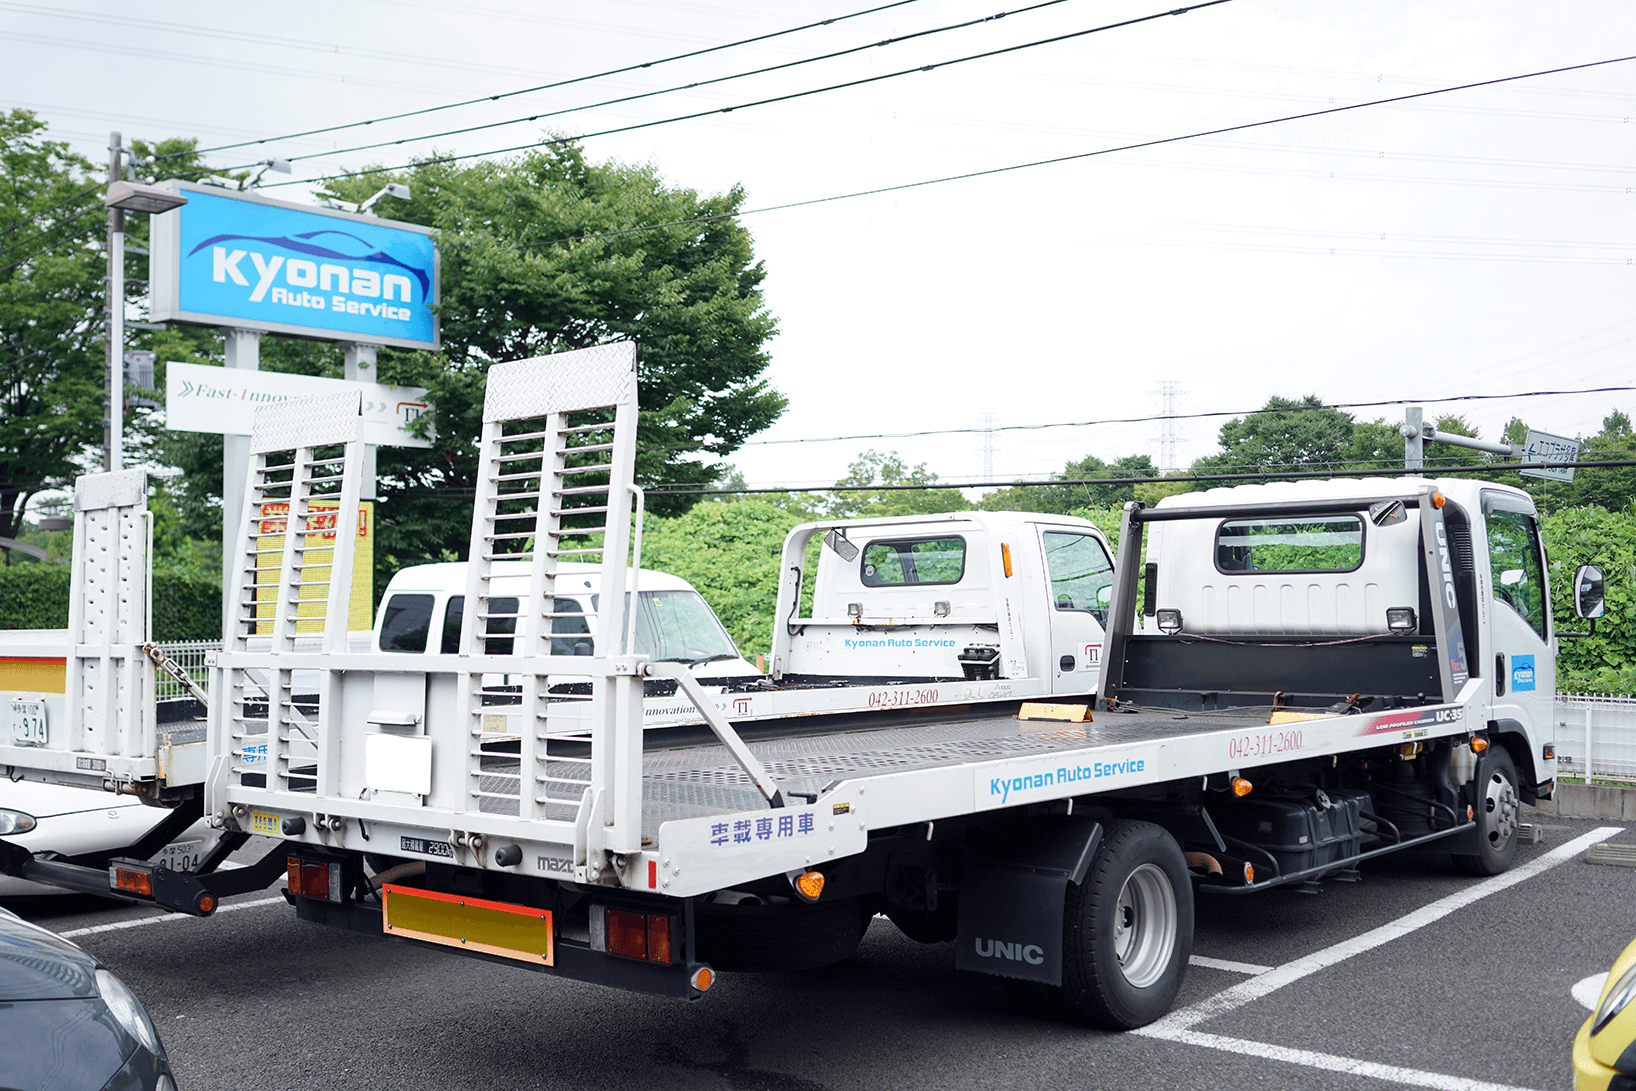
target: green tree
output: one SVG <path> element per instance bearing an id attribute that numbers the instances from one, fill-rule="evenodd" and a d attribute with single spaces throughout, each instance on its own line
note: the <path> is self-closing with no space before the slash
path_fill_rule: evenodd
<path id="1" fill-rule="evenodd" d="M 1346 471 L 1350 465 L 1355 421 L 1347 412 L 1324 407 L 1315 394 L 1296 400 L 1273 396 L 1261 411 L 1226 422 L 1219 431 L 1220 453 L 1196 460 L 1191 470 L 1196 473 L 1241 473 L 1261 469 L 1284 470 L 1298 469 Z"/>
<path id="2" fill-rule="evenodd" d="M 637 476 L 642 485 L 706 486 L 727 468 L 718 460 L 776 419 L 787 402 L 766 380 L 767 342 L 777 330 L 759 289 L 765 274 L 749 233 L 733 216 L 745 199 L 740 188 L 709 197 L 665 184 L 653 167 L 589 162 L 576 144 L 528 152 L 514 159 L 463 164 L 432 161 L 400 175 L 362 174 L 332 182 L 322 196 L 360 202 L 390 180 L 409 184 L 414 198 L 382 202 L 381 215 L 438 228 L 442 265 L 441 352 L 380 350 L 378 382 L 428 388 L 436 439 L 430 449 L 382 448 L 378 458 L 377 588 L 400 566 L 465 556 L 477 462 L 472 440 L 479 434 L 487 371 L 490 364 L 626 339 L 637 341 L 641 406 Z M 220 437 L 177 436 L 167 440 L 167 455 L 188 472 L 178 491 L 178 506 L 191 533 L 220 518 Z M 263 369 L 340 377 L 342 357 L 335 345 L 268 336 L 260 343 Z M 648 493 L 651 514 L 680 514 L 699 498 Z M 197 355 L 220 360 L 220 335 L 196 344 Z"/>
<path id="3" fill-rule="evenodd" d="M 1629 510 L 1636 499 L 1636 467 L 1619 467 L 1605 468 L 1583 467 L 1576 470 L 1575 479 L 1566 491 L 1565 503 L 1579 506 L 1594 505 L 1612 511 Z M 1600 433 L 1583 440 L 1579 458 L 1586 461 L 1625 460 L 1636 458 L 1636 439 L 1630 416 L 1615 408 L 1604 418 Z"/>
<path id="4" fill-rule="evenodd" d="M 26 505 L 40 490 L 64 485 L 85 469 L 89 453 L 103 442 L 104 351 L 101 344 L 104 261 L 96 239 L 102 207 L 90 190 L 92 164 L 60 142 L 44 139 L 45 124 L 28 110 L 0 113 L 0 538 L 18 537 Z"/>
<path id="5" fill-rule="evenodd" d="M 1086 484 L 1086 479 L 1111 478 L 1156 478 L 1158 473 L 1149 455 L 1129 455 L 1120 457 L 1110 464 L 1092 454 L 1080 459 L 1067 462 L 1062 472 L 1054 477 L 1056 481 L 1077 483 L 1014 486 L 999 490 L 984 498 L 978 506 L 981 510 L 998 511 L 1006 510 L 1061 514 L 1067 514 L 1080 506 L 1103 507 L 1120 504 L 1134 497 L 1134 484 Z"/>
<path id="6" fill-rule="evenodd" d="M 834 493 L 826 508 L 825 515 L 829 518 L 848 518 L 868 516 L 892 516 L 968 510 L 972 507 L 957 489 L 934 487 L 939 478 L 923 462 L 911 469 L 896 452 L 882 453 L 870 449 L 849 465 L 848 474 L 836 482 L 836 487 L 849 490 Z M 921 486 L 917 488 L 880 488 L 871 486 Z"/>
<path id="7" fill-rule="evenodd" d="M 1583 563 L 1599 563 L 1605 571 L 1606 616 L 1591 637 L 1559 640 L 1558 687 L 1560 691 L 1636 694 L 1636 628 L 1629 623 L 1636 612 L 1636 510 L 1611 512 L 1593 506 L 1557 510 L 1543 517 L 1542 530 L 1549 559 L 1549 575 L 1554 619 L 1557 631 L 1584 632 L 1589 624 L 1574 615 L 1571 583 L 1574 570 Z"/>
<path id="8" fill-rule="evenodd" d="M 653 519 L 644 529 L 642 566 L 680 576 L 692 583 L 720 617 L 741 653 L 751 658 L 769 652 L 779 582 L 780 560 L 785 536 L 802 519 L 786 509 L 754 498 L 734 503 L 703 503 L 677 517 Z"/>

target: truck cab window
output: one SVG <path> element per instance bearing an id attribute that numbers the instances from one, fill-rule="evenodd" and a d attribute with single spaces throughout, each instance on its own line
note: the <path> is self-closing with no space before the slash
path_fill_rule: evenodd
<path id="1" fill-rule="evenodd" d="M 1484 515 L 1489 541 L 1492 592 L 1496 600 L 1513 610 L 1543 639 L 1548 639 L 1545 589 L 1541 554 L 1533 516 L 1520 511 L 1499 509 L 1485 496 Z"/>
<path id="2" fill-rule="evenodd" d="M 871 542 L 865 546 L 861 563 L 862 583 L 867 586 L 887 586 L 911 584 L 950 584 L 959 582 L 963 574 L 965 546 L 964 539 L 957 536 L 931 539 L 915 539 Z"/>
<path id="3" fill-rule="evenodd" d="M 383 612 L 380 641 L 380 647 L 383 652 L 408 653 L 423 653 L 426 649 L 428 634 L 431 625 L 434 597 L 429 594 L 396 594 L 388 601 Z"/>
<path id="4" fill-rule="evenodd" d="M 1275 516 L 1255 519 L 1225 519 L 1216 530 L 1215 566 L 1222 573 L 1259 572 L 1349 572 L 1360 567 L 1363 559 L 1364 535 L 1362 519 L 1354 515 L 1324 518 Z"/>
<path id="5" fill-rule="evenodd" d="M 517 614 L 520 601 L 515 597 L 501 597 L 489 600 L 488 638 L 485 648 L 485 655 L 508 655 L 512 653 L 517 618 L 496 616 Z M 459 654 L 463 625 L 464 595 L 454 595 L 449 598 L 445 613 L 441 649 L 444 654 Z"/>
<path id="6" fill-rule="evenodd" d="M 1092 535 L 1049 531 L 1042 534 L 1048 572 L 1051 584 L 1051 600 L 1056 610 L 1088 611 L 1103 621 L 1105 612 L 1104 589 L 1112 586 L 1113 566 L 1102 544 Z"/>

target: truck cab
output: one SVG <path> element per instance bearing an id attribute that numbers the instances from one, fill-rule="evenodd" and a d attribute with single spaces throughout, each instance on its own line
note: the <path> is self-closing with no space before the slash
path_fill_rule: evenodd
<path id="1" fill-rule="evenodd" d="M 660 661 L 685 662 L 700 681 L 717 682 L 761 677 L 754 666 L 742 658 L 718 618 L 693 586 L 680 577 L 650 570 L 629 573 L 628 587 L 636 587 L 635 652 Z M 394 574 L 383 596 L 371 641 L 373 651 L 397 655 L 459 654 L 468 572 L 465 562 L 413 565 Z M 557 568 L 557 599 L 551 629 L 551 655 L 592 656 L 602 579 L 599 565 L 563 561 Z M 529 565 L 518 562 L 496 562 L 490 584 L 492 591 L 488 654 L 510 655 L 512 641 L 494 632 L 516 632 L 516 613 L 528 594 Z"/>
<path id="2" fill-rule="evenodd" d="M 1291 707 L 1349 697 L 1364 710 L 1447 700 L 1464 705 L 1465 715 L 1513 751 L 1524 802 L 1549 792 L 1555 762 L 1546 760 L 1547 743 L 1554 740 L 1555 634 L 1538 514 L 1528 493 L 1506 485 L 1457 479 L 1374 479 L 1236 486 L 1166 498 L 1154 508 L 1136 631 L 1215 646 L 1212 654 L 1195 653 L 1190 677 L 1203 689 L 1280 694 Z M 1424 492 L 1431 509 L 1424 518 L 1400 498 Z M 1188 510 L 1208 517 L 1163 519 Z"/>
<path id="3" fill-rule="evenodd" d="M 917 681 L 1038 679 L 1041 693 L 1083 693 L 1095 689 L 1113 577 L 1112 554 L 1102 533 L 1086 519 L 1035 513 L 970 511 L 949 514 L 802 524 L 787 538 L 774 632 L 773 676 L 782 683 L 843 682 L 864 685 Z M 802 617 L 803 577 L 813 567 L 810 615 Z"/>

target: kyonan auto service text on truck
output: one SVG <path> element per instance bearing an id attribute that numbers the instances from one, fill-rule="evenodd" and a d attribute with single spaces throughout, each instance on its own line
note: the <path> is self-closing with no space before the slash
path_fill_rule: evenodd
<path id="1" fill-rule="evenodd" d="M 81 479 L 76 575 L 84 602 L 63 716 L 0 736 L 0 762 L 13 776 L 117 783 L 182 811 L 199 806 L 233 845 L 256 833 L 279 839 L 261 861 L 230 871 L 172 872 L 117 858 L 103 874 L 0 846 L 3 869 L 69 886 L 114 888 L 173 910 L 208 914 L 221 896 L 287 879 L 287 898 L 301 919 L 567 977 L 688 999 L 704 997 L 720 972 L 805 969 L 848 958 L 877 912 L 919 942 L 954 942 L 958 968 L 1051 985 L 1067 1013 L 1122 1029 L 1153 1022 L 1172 1005 L 1191 952 L 1195 898 L 1355 877 L 1361 860 L 1409 846 L 1436 846 L 1470 872 L 1501 872 L 1516 852 L 1520 805 L 1553 792 L 1553 633 L 1543 545 L 1528 495 L 1500 484 L 1409 478 L 1238 487 L 1126 506 L 1115 566 L 1088 525 L 1044 517 L 962 515 L 798 527 L 783 555 L 772 678 L 704 686 L 685 663 L 637 655 L 628 595 L 599 595 L 589 654 L 566 654 L 558 619 L 586 615 L 562 563 L 596 559 L 602 588 L 621 587 L 640 540 L 642 496 L 635 484 L 635 347 L 619 343 L 490 369 L 458 651 L 411 655 L 346 650 L 346 536 L 308 558 L 305 516 L 315 498 L 356 506 L 361 455 L 356 398 L 345 394 L 261 409 L 253 438 L 247 504 L 288 502 L 288 524 L 242 523 L 232 629 L 213 669 L 208 730 L 196 743 L 158 735 L 141 715 L 134 654 L 120 635 L 134 573 L 116 562 L 140 520 L 142 484 L 117 474 Z M 1600 615 L 1600 572 L 1589 566 L 1575 578 L 1578 613 Z M 665 730 L 644 730 L 655 699 L 691 706 Z M 305 630 L 321 633 L 322 651 L 296 649 Z M 315 694 L 297 695 L 296 672 L 316 678 Z M 498 575 L 526 563 L 525 585 Z"/>

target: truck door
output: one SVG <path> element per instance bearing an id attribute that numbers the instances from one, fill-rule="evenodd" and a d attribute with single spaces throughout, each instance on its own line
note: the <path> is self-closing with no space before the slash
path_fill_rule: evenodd
<path id="1" fill-rule="evenodd" d="M 1043 530 L 1041 538 L 1049 582 L 1053 693 L 1081 693 L 1095 690 L 1100 670 L 1103 635 L 1113 576 L 1113 565 L 1101 541 L 1090 534 L 1065 530 Z"/>
<path id="2" fill-rule="evenodd" d="M 1484 648 L 1484 673 L 1493 670 L 1494 696 L 1492 719 L 1514 719 L 1538 735 L 1552 722 L 1555 685 L 1555 662 L 1552 642 L 1550 605 L 1537 520 L 1530 502 L 1509 494 L 1486 490 L 1482 491 L 1482 510 L 1488 539 L 1491 628 L 1492 638 Z"/>

